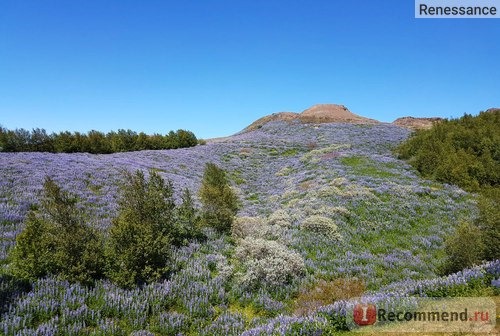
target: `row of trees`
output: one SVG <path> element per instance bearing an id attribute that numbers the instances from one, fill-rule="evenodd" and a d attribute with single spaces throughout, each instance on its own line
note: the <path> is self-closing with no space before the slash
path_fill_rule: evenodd
<path id="1" fill-rule="evenodd" d="M 461 223 L 454 234 L 445 241 L 445 249 L 447 258 L 442 267 L 442 274 L 452 273 L 486 260 L 500 259 L 500 191 L 500 109 L 492 109 L 475 116 L 466 114 L 461 118 L 449 120 L 445 120 L 434 125 L 431 129 L 418 131 L 396 149 L 399 157 L 407 160 L 424 176 L 438 181 L 457 185 L 469 191 L 479 193 L 478 199 L 479 215 L 473 222 Z"/>
<path id="2" fill-rule="evenodd" d="M 17 278 L 31 280 L 53 274 L 70 281 L 89 284 L 100 278 L 107 278 L 121 286 L 127 288 L 164 278 L 174 271 L 171 266 L 171 256 L 174 248 L 186 244 L 193 239 L 202 239 L 202 226 L 210 226 L 222 232 L 229 232 L 238 208 L 238 200 L 227 179 L 223 170 L 210 162 L 206 167 L 202 184 L 199 192 L 202 203 L 201 210 L 196 208 L 191 195 L 188 189 L 183 190 L 180 204 L 174 203 L 174 190 L 171 181 L 164 181 L 158 173 L 151 169 L 148 179 L 141 170 L 134 174 L 126 173 L 119 201 L 119 210 L 106 237 L 99 231 L 86 223 L 86 216 L 78 206 L 76 197 L 60 188 L 52 179 L 46 178 L 41 199 L 38 205 L 29 211 L 24 230 L 17 236 L 16 243 L 9 257 L 11 274 Z"/>
<path id="3" fill-rule="evenodd" d="M 466 114 L 461 118 L 442 121 L 433 125 L 430 129 L 417 131 L 413 136 L 399 146 L 396 150 L 400 158 L 408 160 L 422 175 L 443 182 L 457 185 L 469 191 L 477 192 L 483 187 L 500 186 L 500 109 L 480 113 L 477 117 Z"/>
<path id="4" fill-rule="evenodd" d="M 158 134 L 148 135 L 142 132 L 138 133 L 130 130 L 125 130 L 121 129 L 116 132 L 105 133 L 93 130 L 87 133 L 73 132 L 64 132 L 48 134 L 44 129 L 37 128 L 30 131 L 23 129 L 10 130 L 0 127 L 0 151 L 9 152 L 47 152 L 64 153 L 85 152 L 97 154 L 103 154 L 119 152 L 144 150 L 171 149 L 189 147 L 197 145 L 198 140 L 192 132 L 180 129 L 175 132 L 171 131 L 165 135 Z"/>

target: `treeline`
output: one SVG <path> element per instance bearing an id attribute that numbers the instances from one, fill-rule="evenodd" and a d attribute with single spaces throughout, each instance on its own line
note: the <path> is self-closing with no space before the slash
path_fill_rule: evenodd
<path id="1" fill-rule="evenodd" d="M 51 275 L 73 282 L 92 284 L 94 280 L 105 278 L 125 288 L 130 288 L 164 278 L 177 271 L 172 265 L 172 256 L 174 248 L 187 244 L 194 239 L 203 239 L 201 227 L 211 227 L 222 233 L 230 232 L 233 220 L 239 207 L 239 202 L 234 192 L 230 187 L 225 172 L 214 164 L 209 163 L 206 167 L 201 187 L 199 193 L 202 204 L 202 209 L 196 208 L 191 194 L 187 188 L 182 191 L 180 204 L 174 203 L 174 190 L 171 181 L 164 181 L 155 170 L 150 170 L 148 179 L 142 171 L 125 174 L 125 180 L 121 187 L 118 212 L 107 235 L 87 224 L 88 217 L 80 207 L 76 196 L 64 190 L 52 179 L 46 178 L 39 203 L 30 210 L 25 221 L 25 229 L 16 237 L 16 244 L 9 254 L 9 271 L 11 276 L 20 280 L 32 280 Z"/>
<path id="2" fill-rule="evenodd" d="M 471 222 L 460 223 L 455 233 L 446 240 L 445 245 L 446 259 L 441 268 L 442 274 L 449 274 L 479 263 L 484 260 L 500 260 L 500 109 L 492 109 L 475 116 L 466 114 L 460 118 L 442 121 L 433 125 L 431 129 L 417 131 L 405 142 L 400 145 L 396 150 L 400 158 L 405 159 L 411 164 L 425 177 L 446 183 L 455 184 L 468 191 L 478 193 L 479 216 Z"/>
<path id="3" fill-rule="evenodd" d="M 418 131 L 411 137 L 397 148 L 397 152 L 400 158 L 408 160 L 423 176 L 447 183 L 458 185 L 466 190 L 475 192 L 484 187 L 500 186 L 500 108 L 480 113 L 477 117 L 466 114 L 461 118 L 442 121 L 433 125 L 431 129 Z"/>
<path id="4" fill-rule="evenodd" d="M 171 131 L 165 135 L 158 134 L 148 135 L 142 132 L 138 133 L 131 130 L 127 130 L 121 129 L 116 132 L 111 132 L 105 133 L 93 130 L 87 133 L 73 132 L 64 132 L 48 134 L 45 129 L 36 128 L 31 131 L 24 129 L 9 130 L 0 126 L 0 151 L 7 152 L 41 152 L 64 153 L 86 152 L 96 154 L 106 154 L 118 152 L 183 148 L 197 145 L 198 140 L 192 132 L 180 129 L 175 132 Z"/>

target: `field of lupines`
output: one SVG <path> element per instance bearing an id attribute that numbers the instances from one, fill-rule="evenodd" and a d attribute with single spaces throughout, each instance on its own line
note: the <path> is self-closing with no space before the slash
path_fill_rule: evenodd
<path id="1" fill-rule="evenodd" d="M 24 218 L 31 204 L 36 202 L 45 176 L 50 176 L 65 189 L 77 194 L 83 206 L 90 212 L 88 223 L 106 231 L 117 210 L 117 193 L 123 170 L 153 169 L 172 181 L 177 191 L 187 186 L 195 195 L 200 185 L 205 162 L 214 162 L 226 170 L 243 204 L 231 238 L 207 231 L 208 241 L 192 243 L 174 252 L 176 273 L 168 280 L 132 290 L 123 290 L 104 280 L 89 288 L 51 278 L 37 280 L 30 289 L 15 291 L 1 310 L 0 334 L 13 335 L 258 335 L 278 334 L 309 335 L 344 327 L 349 301 L 341 295 L 307 310 L 300 310 L 299 293 L 305 293 L 322 281 L 333 283 L 339 279 L 362 282 L 366 295 L 376 301 L 383 301 L 395 296 L 421 295 L 426 296 L 470 295 L 493 291 L 500 274 L 500 261 L 493 262 L 443 278 L 436 278 L 437 267 L 443 256 L 443 240 L 461 221 L 473 218 L 477 211 L 474 197 L 458 188 L 420 179 L 408 165 L 392 156 L 391 149 L 409 135 L 408 130 L 391 125 L 309 124 L 272 122 L 257 130 L 194 148 L 95 155 L 88 154 L 0 153 L 0 259 L 3 267 L 8 267 L 5 259 L 23 225 Z M 7 291 L 10 282 L 2 277 L 0 290 Z"/>

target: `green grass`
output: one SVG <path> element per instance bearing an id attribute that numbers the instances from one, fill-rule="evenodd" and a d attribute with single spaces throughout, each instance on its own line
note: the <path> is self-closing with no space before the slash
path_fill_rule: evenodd
<path id="1" fill-rule="evenodd" d="M 243 173 L 239 170 L 236 170 L 229 172 L 229 176 L 232 181 L 236 184 L 238 185 L 245 184 L 247 181 L 241 176 L 242 174 Z"/>
<path id="2" fill-rule="evenodd" d="M 271 156 L 278 156 L 279 154 L 278 150 L 275 148 L 271 148 L 273 149 L 268 150 L 268 154 Z"/>
<path id="3" fill-rule="evenodd" d="M 259 197 L 257 193 L 254 193 L 245 198 L 248 200 L 251 201 L 258 201 L 259 199 Z"/>
<path id="4" fill-rule="evenodd" d="M 356 175 L 368 176 L 380 178 L 388 178 L 400 176 L 397 174 L 395 174 L 386 170 L 385 169 L 391 169 L 396 167 L 396 164 L 392 163 L 378 163 L 363 156 L 353 156 L 349 157 L 344 157 L 339 160 L 344 165 L 350 167 Z M 386 168 L 382 169 L 380 167 Z"/>
<path id="5" fill-rule="evenodd" d="M 281 156 L 286 157 L 291 157 L 296 156 L 299 152 L 299 150 L 295 148 L 291 148 L 286 150 L 281 153 Z"/>

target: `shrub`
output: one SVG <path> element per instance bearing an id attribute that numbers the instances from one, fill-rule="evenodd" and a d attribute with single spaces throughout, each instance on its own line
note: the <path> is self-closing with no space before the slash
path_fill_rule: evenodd
<path id="1" fill-rule="evenodd" d="M 36 215 L 34 211 L 30 211 L 27 216 L 25 227 L 21 233 L 16 238 L 16 243 L 9 256 L 12 263 L 11 268 L 12 274 L 19 278 L 29 280 L 34 280 L 39 277 L 43 277 L 49 274 L 53 274 L 59 271 L 57 266 L 52 257 L 55 253 L 56 247 L 52 236 L 55 232 L 54 225 Z"/>
<path id="2" fill-rule="evenodd" d="M 302 223 L 302 228 L 306 230 L 314 232 L 323 235 L 329 239 L 336 240 L 340 240 L 342 235 L 338 232 L 338 228 L 334 221 L 326 217 L 316 215 L 306 218 Z"/>
<path id="3" fill-rule="evenodd" d="M 289 222 L 290 218 L 286 212 L 281 210 L 278 210 L 265 220 L 259 217 L 239 217 L 235 219 L 231 231 L 234 238 L 240 239 L 248 237 L 269 239 L 271 240 L 280 239 L 286 229 L 290 228 L 291 223 Z"/>
<path id="4" fill-rule="evenodd" d="M 487 260 L 495 260 L 500 259 L 500 206 L 499 208 L 500 200 L 500 188 L 490 188 L 492 189 L 485 190 L 479 199 L 478 206 L 479 206 L 480 214 L 475 223 L 480 228 L 482 241 L 484 245 L 484 249 L 483 258 Z"/>
<path id="5" fill-rule="evenodd" d="M 480 263 L 484 248 L 481 238 L 481 232 L 478 227 L 464 222 L 459 225 L 455 233 L 448 238 L 445 243 L 446 260 L 442 268 L 442 274 L 451 274 Z"/>
<path id="6" fill-rule="evenodd" d="M 84 221 L 84 216 L 77 207 L 76 197 L 64 191 L 51 178 L 46 178 L 43 188 L 43 193 L 39 208 L 32 209 L 28 214 L 25 228 L 17 237 L 15 246 L 11 253 L 12 269 L 13 274 L 19 278 L 33 280 L 51 274 L 57 275 L 63 279 L 85 283 L 89 283 L 103 275 L 104 264 L 103 259 L 103 246 L 102 239 L 96 230 L 86 225 Z"/>
<path id="7" fill-rule="evenodd" d="M 276 225 L 283 228 L 290 228 L 291 226 L 291 222 L 292 220 L 289 214 L 285 211 L 280 209 L 281 210 L 277 210 L 272 214 L 268 217 L 268 223 L 272 225 Z"/>
<path id="8" fill-rule="evenodd" d="M 400 158 L 408 160 L 423 176 L 430 177 L 442 182 L 455 184 L 469 191 L 479 191 L 482 195 L 478 203 L 480 214 L 475 223 L 481 230 L 480 245 L 484 247 L 482 258 L 489 260 L 494 260 L 500 258 L 500 212 L 498 205 L 500 201 L 500 134 L 498 130 L 500 126 L 500 109 L 492 109 L 475 116 L 466 114 L 461 118 L 441 121 L 428 130 L 422 130 L 417 132 L 406 141 L 401 144 L 396 150 Z M 466 260 L 465 256 L 461 256 L 452 266 L 448 260 L 446 268 L 451 267 L 447 272 L 456 269 L 462 264 L 470 264 L 471 260 Z M 449 243 L 448 249 L 453 253 L 461 254 L 459 246 L 451 247 L 459 239 L 456 235 Z M 476 239 L 477 234 L 463 228 L 458 231 L 465 235 L 470 234 Z M 473 255 L 472 259 L 477 261 L 478 255 Z M 467 238 L 463 236 L 463 241 L 467 244 Z"/>
<path id="9" fill-rule="evenodd" d="M 449 120 L 445 120 L 433 125 L 431 129 L 419 131 L 399 146 L 396 150 L 400 158 L 406 159 L 424 176 L 431 177 L 443 182 L 455 184 L 470 191 L 475 191 L 484 186 L 498 186 L 500 182 L 500 134 L 498 130 L 500 126 L 500 110 L 492 110 L 487 112 L 483 112 L 474 117 L 466 114 L 461 118 Z"/>
<path id="10" fill-rule="evenodd" d="M 265 235 L 266 228 L 263 219 L 259 217 L 237 217 L 233 223 L 231 230 L 232 236 L 235 238 L 240 239 L 248 237 L 261 238 Z"/>
<path id="11" fill-rule="evenodd" d="M 196 238 L 201 238 L 202 235 L 198 228 L 199 217 L 198 216 L 198 210 L 195 208 L 193 199 L 189 189 L 185 188 L 181 196 L 181 203 L 176 209 L 176 214 L 175 227 L 171 235 L 172 235 L 174 245 L 178 246 L 187 244 L 189 239 Z"/>
<path id="12" fill-rule="evenodd" d="M 237 196 L 230 186 L 225 171 L 212 163 L 207 163 L 205 169 L 201 186 L 199 193 L 202 204 L 202 223 L 206 226 L 212 227 L 221 232 L 230 232 L 233 221 L 239 207 L 239 202 Z"/>
<path id="13" fill-rule="evenodd" d="M 106 249 L 106 254 L 108 258 L 108 277 L 122 287 L 131 287 L 135 285 L 156 280 L 166 275 L 169 269 L 169 264 L 171 245 L 174 239 L 181 239 L 175 221 L 175 205 L 173 199 L 173 188 L 170 181 L 165 183 L 158 173 L 152 170 L 148 181 L 140 170 L 133 175 L 129 173 L 125 174 L 126 180 L 122 188 L 122 193 L 119 203 L 119 214 L 113 221 Z"/>
<path id="14" fill-rule="evenodd" d="M 235 253 L 236 257 L 242 264 L 243 272 L 240 276 L 240 282 L 245 287 L 254 288 L 260 285 L 272 287 L 280 286 L 289 283 L 295 278 L 304 274 L 305 270 L 305 264 L 303 258 L 297 253 L 288 249 L 283 245 L 275 241 L 264 240 L 264 239 L 248 237 L 240 241 Z"/>

